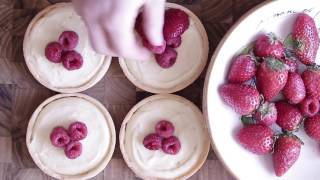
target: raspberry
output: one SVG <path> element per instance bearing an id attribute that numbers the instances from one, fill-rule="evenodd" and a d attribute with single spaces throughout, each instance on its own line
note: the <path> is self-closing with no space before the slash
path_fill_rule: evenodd
<path id="1" fill-rule="evenodd" d="M 59 41 L 62 46 L 63 46 L 64 50 L 70 50 L 74 49 L 77 45 L 78 44 L 79 38 L 77 33 L 73 31 L 66 31 L 62 32 L 59 38 Z"/>
<path id="2" fill-rule="evenodd" d="M 78 53 L 78 52 L 71 50 L 73 51 L 68 51 L 64 53 L 63 54 L 61 58 L 63 65 L 67 70 L 76 70 L 81 68 L 83 64 L 83 60 L 81 54 Z"/>
<path id="3" fill-rule="evenodd" d="M 172 123 L 168 121 L 164 120 L 159 121 L 156 125 L 155 128 L 156 133 L 160 135 L 162 137 L 167 138 L 173 135 L 175 129 Z"/>
<path id="4" fill-rule="evenodd" d="M 178 48 L 181 44 L 182 41 L 181 36 L 179 36 L 168 40 L 167 43 L 168 46 L 174 48 Z"/>
<path id="5" fill-rule="evenodd" d="M 162 139 L 159 135 L 155 133 L 152 133 L 148 135 L 144 138 L 143 143 L 144 147 L 150 150 L 159 150 L 162 146 Z"/>
<path id="6" fill-rule="evenodd" d="M 183 11 L 179 9 L 176 9 L 172 8 L 165 11 L 164 27 L 163 32 L 163 33 L 165 41 L 168 43 L 170 40 L 182 35 L 188 28 L 190 23 L 188 15 Z"/>
<path id="7" fill-rule="evenodd" d="M 54 63 L 59 63 L 61 62 L 61 58 L 63 50 L 63 49 L 62 45 L 57 42 L 51 42 L 48 44 L 47 45 L 45 49 L 45 55 L 48 60 Z"/>
<path id="8" fill-rule="evenodd" d="M 320 108 L 319 100 L 316 100 L 318 99 L 307 97 L 309 98 L 305 98 L 299 105 L 300 110 L 303 115 L 309 117 L 311 117 L 315 115 L 319 112 L 319 106 Z"/>
<path id="9" fill-rule="evenodd" d="M 178 138 L 174 136 L 170 136 L 169 138 L 165 138 L 162 143 L 162 149 L 164 152 L 165 153 L 174 155 L 178 153 L 179 152 L 181 148 L 181 144 Z"/>
<path id="10" fill-rule="evenodd" d="M 84 123 L 77 121 L 75 122 L 74 122 L 69 126 L 68 130 L 70 137 L 71 140 L 74 141 L 78 141 L 84 139 L 86 137 L 88 132 L 87 129 L 86 125 Z"/>
<path id="11" fill-rule="evenodd" d="M 74 159 L 80 156 L 82 152 L 82 144 L 78 141 L 71 141 L 64 149 L 65 155 L 70 159 Z"/>
<path id="12" fill-rule="evenodd" d="M 66 129 L 62 127 L 58 126 L 60 127 L 55 127 L 52 131 L 50 135 L 50 139 L 53 146 L 54 145 L 56 147 L 63 147 L 67 145 L 70 141 L 70 138 Z"/>
<path id="13" fill-rule="evenodd" d="M 160 67 L 161 66 L 163 68 L 169 68 L 175 64 L 177 56 L 177 52 L 173 49 L 169 47 L 166 47 L 165 51 L 161 54 L 156 54 L 155 56 L 156 60 Z"/>

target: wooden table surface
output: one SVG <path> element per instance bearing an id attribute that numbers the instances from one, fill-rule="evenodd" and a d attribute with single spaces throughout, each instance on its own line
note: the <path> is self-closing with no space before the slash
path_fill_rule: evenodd
<path id="1" fill-rule="evenodd" d="M 24 34 L 29 22 L 40 10 L 53 3 L 60 2 L 56 0 L 0 0 L 0 180 L 8 180 L 17 179 L 25 180 L 54 179 L 41 172 L 37 167 L 28 153 L 25 141 L 25 136 L 28 122 L 32 113 L 39 104 L 47 98 L 57 93 L 49 90 L 39 84 L 32 76 L 28 70 L 24 61 L 22 49 L 22 45 Z M 233 23 L 245 12 L 264 0 L 171 0 L 170 2 L 179 3 L 193 11 L 202 21 L 207 31 L 210 44 L 210 48 L 209 61 L 215 48 L 218 44 L 220 40 Z M 137 89 L 124 75 L 116 59 L 114 59 L 108 72 L 102 80 L 92 88 L 84 92 L 84 93 L 96 98 L 104 104 L 111 114 L 114 120 L 117 132 L 124 117 L 131 107 L 140 100 L 152 94 Z M 101 179 L 122 180 L 137 179 L 133 173 L 126 165 L 122 158 L 118 143 L 117 144 L 113 157 L 106 169 L 93 179 Z M 234 179 L 226 170 L 213 151 L 211 150 L 204 166 L 190 179 L 195 179 L 204 180 L 208 179 L 223 180 L 229 180 Z M 194 83 L 185 89 L 177 93 L 192 101 L 201 108 L 202 89 L 205 76 L 205 71 L 200 78 Z"/>

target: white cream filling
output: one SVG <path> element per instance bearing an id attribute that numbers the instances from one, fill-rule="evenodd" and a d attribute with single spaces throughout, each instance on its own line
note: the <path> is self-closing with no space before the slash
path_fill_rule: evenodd
<path id="1" fill-rule="evenodd" d="M 91 47 L 86 27 L 80 16 L 78 16 L 71 5 L 69 4 L 51 11 L 43 17 L 36 23 L 31 31 L 29 42 L 27 42 L 27 50 L 29 57 L 28 59 L 32 67 L 36 72 L 36 78 L 42 79 L 53 87 L 58 88 L 65 88 L 78 87 L 88 82 L 97 72 L 103 63 L 105 56 L 96 53 Z M 63 67 L 62 63 L 53 63 L 47 60 L 45 56 L 45 48 L 48 43 L 52 41 L 57 41 L 61 33 L 67 30 L 71 30 L 76 32 L 79 37 L 79 43 L 75 49 L 78 52 L 82 55 L 84 61 L 81 69 L 77 70 L 69 71 Z"/>
<path id="2" fill-rule="evenodd" d="M 64 175 L 76 175 L 90 171 L 100 164 L 105 157 L 109 148 L 111 139 L 108 125 L 104 115 L 95 105 L 81 98 L 73 97 L 69 97 L 56 100 L 50 103 L 42 109 L 35 123 L 32 134 L 32 138 L 30 146 L 30 150 L 33 154 L 34 158 L 37 158 L 43 165 L 47 169 L 56 173 Z M 51 143 L 50 138 L 50 134 L 53 128 L 57 126 L 62 126 L 66 128 L 75 120 L 83 122 L 86 124 L 88 130 L 88 134 L 86 138 L 80 141 L 82 144 L 82 153 L 77 159 L 68 159 L 64 153 L 64 149 L 55 147 Z"/>
<path id="3" fill-rule="evenodd" d="M 147 103 L 136 111 L 126 126 L 125 141 L 124 145 L 130 161 L 134 162 L 136 168 L 143 172 L 145 176 L 157 178 L 176 178 L 184 175 L 193 169 L 198 165 L 200 159 L 206 151 L 208 139 L 201 121 L 203 117 L 201 113 L 195 111 L 188 105 L 174 100 L 166 99 L 160 99 Z M 142 143 L 145 136 L 155 131 L 154 129 L 157 121 L 164 119 L 171 121 L 175 127 L 174 135 L 178 137 L 181 143 L 181 151 L 176 155 L 171 155 L 165 154 L 162 150 L 152 151 L 145 148 Z"/>
<path id="4" fill-rule="evenodd" d="M 190 26 L 182 36 L 182 44 L 176 50 L 178 54 L 176 62 L 173 66 L 167 69 L 161 68 L 157 63 L 154 57 L 152 59 L 144 61 L 126 59 L 125 62 L 129 71 L 137 80 L 146 85 L 154 88 L 167 89 L 172 88 L 181 83 L 183 83 L 193 77 L 198 70 L 199 66 L 201 66 L 201 61 L 204 55 L 206 47 L 203 47 L 203 41 L 199 28 L 198 30 L 195 23 L 190 17 Z"/>

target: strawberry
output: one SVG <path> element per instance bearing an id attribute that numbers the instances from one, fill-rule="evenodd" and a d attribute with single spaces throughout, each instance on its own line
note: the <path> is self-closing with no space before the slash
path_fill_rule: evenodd
<path id="1" fill-rule="evenodd" d="M 274 134 L 272 130 L 268 127 L 264 125 L 256 124 L 254 125 L 250 125 L 246 126 L 239 130 L 236 136 L 239 143 L 246 149 L 254 153 L 259 155 L 263 155 L 271 152 L 273 147 L 274 141 Z"/>
<path id="2" fill-rule="evenodd" d="M 258 122 L 256 123 L 262 124 L 268 126 L 272 125 L 275 121 L 276 123 L 277 115 L 277 110 L 274 103 L 266 102 L 265 102 L 258 108 L 254 115 L 254 119 Z"/>
<path id="3" fill-rule="evenodd" d="M 303 115 L 307 117 L 311 117 L 315 115 L 319 112 L 320 104 L 318 99 L 308 97 L 304 99 L 299 105 L 300 111 Z"/>
<path id="4" fill-rule="evenodd" d="M 306 119 L 304 123 L 304 128 L 307 135 L 311 138 L 317 141 L 318 142 L 320 142 L 320 115 L 318 114 L 314 116 Z"/>
<path id="5" fill-rule="evenodd" d="M 297 62 L 294 60 L 292 60 L 287 58 L 283 60 L 282 60 L 288 67 L 289 68 L 288 71 L 294 73 L 292 72 L 297 72 L 298 66 Z"/>
<path id="6" fill-rule="evenodd" d="M 158 54 L 162 54 L 165 50 L 166 46 L 166 42 L 163 43 L 163 45 L 157 46 L 152 45 L 148 40 L 143 29 L 143 17 L 141 13 L 136 17 L 135 29 L 140 36 L 142 40 L 143 46 L 150 50 L 153 53 Z"/>
<path id="7" fill-rule="evenodd" d="M 303 79 L 306 90 L 307 95 L 314 98 L 319 99 L 320 99 L 320 68 L 317 66 L 313 67 L 310 67 L 305 71 L 302 73 L 302 79 Z"/>
<path id="8" fill-rule="evenodd" d="M 168 46 L 171 46 L 170 42 L 175 42 L 171 39 L 175 39 L 183 34 L 188 28 L 190 23 L 189 20 L 188 14 L 187 14 L 183 11 L 179 9 L 176 9 L 172 8 L 165 11 L 164 27 L 163 32 L 164 38 L 167 43 Z"/>
<path id="9" fill-rule="evenodd" d="M 251 55 L 240 55 L 234 59 L 231 65 L 228 76 L 228 81 L 234 83 L 241 83 L 246 81 L 250 79 L 254 76 L 255 76 L 256 71 L 256 67 L 254 59 Z"/>
<path id="10" fill-rule="evenodd" d="M 281 102 L 276 102 L 276 106 L 278 114 L 277 113 L 277 118 L 276 123 L 284 130 L 289 131 L 293 131 L 299 128 L 299 126 L 303 118 L 298 108 L 294 106 L 283 101 L 279 101 Z"/>
<path id="11" fill-rule="evenodd" d="M 257 84 L 259 90 L 264 96 L 267 101 L 271 101 L 271 99 L 279 94 L 279 93 L 284 87 L 287 81 L 288 76 L 288 72 L 287 67 L 284 63 L 276 59 L 272 58 L 266 58 L 260 65 L 256 74 Z"/>
<path id="12" fill-rule="evenodd" d="M 295 135 L 281 135 L 276 141 L 274 147 L 274 152 L 272 155 L 274 169 L 276 176 L 280 177 L 281 176 L 287 172 L 297 160 L 300 154 L 301 147 L 302 143 Z"/>
<path id="13" fill-rule="evenodd" d="M 308 15 L 304 13 L 300 13 L 302 14 L 299 14 L 293 26 L 292 38 L 293 38 L 295 54 L 301 62 L 307 65 L 310 65 L 314 63 L 316 58 L 317 53 L 319 46 L 319 37 L 316 25 L 314 19 Z"/>
<path id="14" fill-rule="evenodd" d="M 267 34 L 261 34 L 257 39 L 254 45 L 254 52 L 256 56 L 265 58 L 269 57 L 273 57 L 279 59 L 283 58 L 285 53 L 285 48 L 281 41 L 277 39 L 277 38 L 274 33 L 269 33 Z"/>
<path id="15" fill-rule="evenodd" d="M 287 82 L 283 90 L 283 93 L 284 95 L 288 100 L 291 104 L 297 104 L 301 102 L 305 97 L 306 96 L 306 92 L 304 84 L 300 74 L 296 73 L 289 73 Z"/>
<path id="16" fill-rule="evenodd" d="M 246 115 L 250 114 L 258 107 L 260 99 L 258 90 L 257 89 L 249 85 L 241 84 L 227 84 L 220 86 L 219 91 L 220 95 L 226 103 L 227 104 L 234 109 L 234 111 L 241 115 Z"/>

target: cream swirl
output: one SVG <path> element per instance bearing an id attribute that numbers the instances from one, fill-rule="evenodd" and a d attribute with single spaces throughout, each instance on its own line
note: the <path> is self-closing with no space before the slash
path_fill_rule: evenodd
<path id="1" fill-rule="evenodd" d="M 137 169 L 143 172 L 145 177 L 162 178 L 169 179 L 181 177 L 187 174 L 201 164 L 201 161 L 208 151 L 209 145 L 208 135 L 207 135 L 206 130 L 203 124 L 203 117 L 200 111 L 181 101 L 177 101 L 173 99 L 157 99 L 142 106 L 133 114 L 126 126 L 124 148 L 129 158 L 134 164 L 134 169 Z M 161 119 L 165 119 L 171 121 L 175 127 L 174 135 L 178 137 L 181 143 L 181 151 L 176 155 L 169 155 L 160 150 L 156 151 L 152 151 L 145 148 L 142 143 L 145 136 L 150 133 L 154 132 L 155 124 Z"/>

